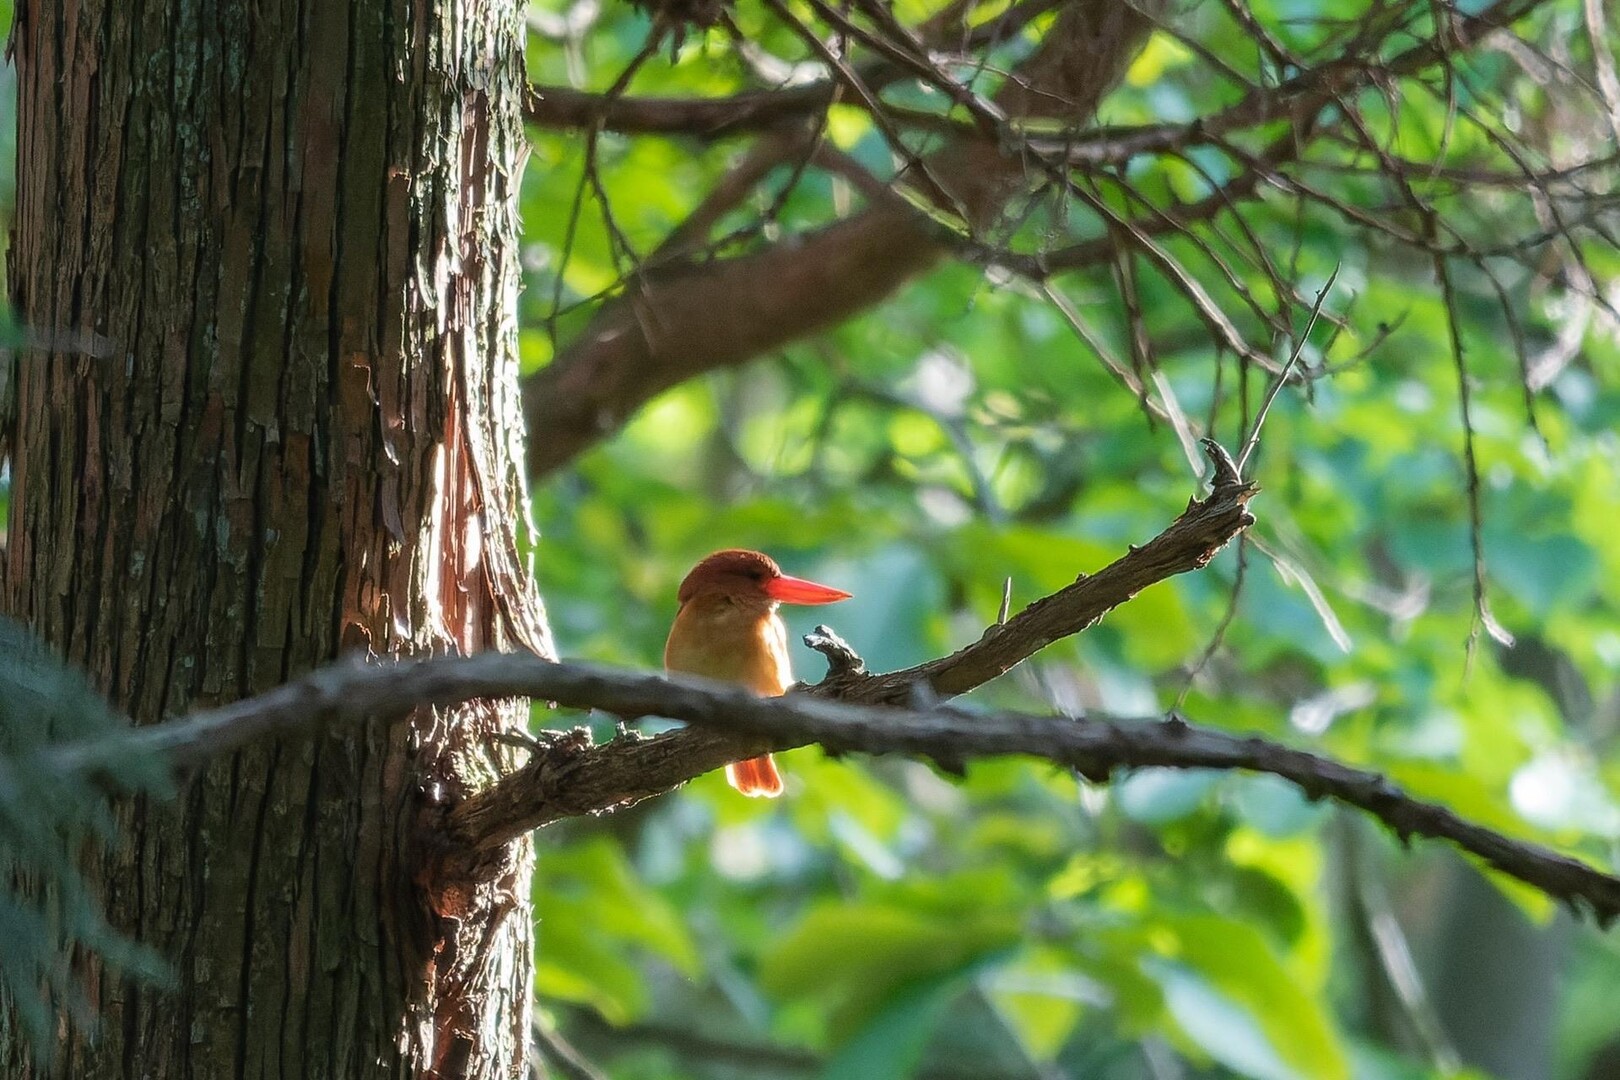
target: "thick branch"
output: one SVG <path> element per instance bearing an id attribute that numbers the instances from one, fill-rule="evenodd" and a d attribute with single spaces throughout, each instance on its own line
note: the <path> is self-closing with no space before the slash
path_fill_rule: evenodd
<path id="1" fill-rule="evenodd" d="M 526 831 L 563 818 L 608 811 L 662 792 L 738 757 L 815 742 L 836 751 L 911 754 L 956 770 L 976 757 L 1015 754 L 1043 758 L 1100 780 L 1128 767 L 1212 768 L 1270 773 L 1291 781 L 1311 798 L 1330 797 L 1368 812 L 1404 838 L 1420 836 L 1448 840 L 1489 864 L 1606 923 L 1620 916 L 1620 880 L 1540 846 L 1509 838 L 1464 820 L 1443 806 L 1413 799 L 1379 774 L 1261 739 L 1193 727 L 1178 717 L 1149 722 L 979 713 L 939 707 L 936 701 L 985 683 L 1058 638 L 1080 631 L 1145 587 L 1206 564 L 1221 547 L 1253 521 L 1246 508 L 1256 489 L 1241 481 L 1224 451 L 1205 440 L 1216 470 L 1212 495 L 1189 506 L 1163 533 L 1097 572 L 1033 604 L 951 656 L 885 675 L 867 675 L 847 645 L 825 630 L 806 640 L 828 655 L 831 673 L 821 684 L 783 698 L 761 699 L 736 686 L 497 653 L 384 665 L 343 662 L 251 699 L 107 740 L 57 748 L 36 762 L 43 769 L 114 773 L 129 754 L 163 752 L 178 767 L 191 767 L 259 740 L 371 717 L 393 717 L 479 698 L 527 696 L 631 719 L 652 715 L 685 721 L 693 727 L 651 738 L 627 737 L 596 747 L 582 728 L 537 741 L 524 767 L 446 811 L 433 856 L 452 881 L 498 863 L 505 844 Z M 890 708 L 920 700 L 927 708 Z"/>
<path id="2" fill-rule="evenodd" d="M 833 750 L 925 756 L 954 771 L 973 758 L 1014 754 L 1042 758 L 1103 781 L 1116 769 L 1137 767 L 1204 768 L 1270 773 L 1292 782 L 1312 799 L 1331 797 L 1375 816 L 1404 839 L 1415 835 L 1450 841 L 1489 865 L 1598 918 L 1604 925 L 1620 915 L 1620 879 L 1535 844 L 1509 838 L 1465 820 L 1443 806 L 1413 798 L 1376 773 L 1262 739 L 1195 727 L 1177 717 L 1156 721 L 1038 716 L 948 709 L 906 710 L 827 700 L 810 693 L 765 700 L 732 685 L 543 660 L 531 654 L 485 654 L 468 658 L 436 658 L 399 665 L 337 665 L 267 695 L 192 718 L 131 734 L 129 745 L 178 747 L 192 761 L 274 731 L 285 733 L 312 723 L 400 713 L 415 706 L 510 696 L 534 696 L 578 708 L 596 708 L 624 717 L 663 716 L 699 725 L 684 743 L 724 743 L 723 762 L 742 744 L 764 749 L 819 743 Z M 539 745 L 529 763 L 494 790 L 514 791 L 521 776 L 530 791 L 578 793 L 580 776 L 611 749 L 622 762 L 655 771 L 671 762 L 674 737 L 618 741 L 595 750 L 576 732 Z M 470 853 L 512 830 L 490 815 L 515 806 L 484 802 L 476 814 L 451 813 L 447 850 Z M 565 799 L 530 817 L 533 824 L 607 807 Z M 111 765 L 106 753 L 59 754 L 50 762 Z"/>
<path id="3" fill-rule="evenodd" d="M 822 112 L 835 100 L 835 88 L 831 83 L 821 82 L 779 90 L 747 91 L 723 98 L 614 97 L 557 86 L 532 86 L 524 101 L 525 120 L 543 127 L 588 129 L 598 124 L 605 130 L 638 134 L 676 134 L 710 138 L 773 127 L 784 122 Z"/>
<path id="4" fill-rule="evenodd" d="M 1510 838 L 1465 820 L 1446 807 L 1411 797 L 1381 774 L 1255 737 L 1241 737 L 1189 724 L 1177 717 L 1154 721 L 1056 717 L 946 709 L 902 710 L 819 700 L 809 694 L 762 700 L 734 688 L 712 689 L 682 680 L 663 683 L 643 677 L 601 674 L 569 690 L 571 703 L 591 702 L 621 716 L 661 715 L 715 730 L 755 735 L 758 744 L 779 747 L 816 743 L 836 751 L 901 754 L 932 759 L 948 770 L 960 771 L 966 761 L 985 756 L 1019 755 L 1047 759 L 1101 782 L 1117 769 L 1141 767 L 1200 768 L 1268 773 L 1292 782 L 1312 800 L 1329 797 L 1369 813 L 1406 841 L 1414 835 L 1449 841 L 1491 866 L 1607 923 L 1620 916 L 1620 879 L 1541 846 Z M 542 753 L 537 771 L 556 773 L 559 764 Z M 478 842 L 476 837 L 456 834 L 456 842 Z M 452 827 L 472 823 L 452 814 Z M 640 744 L 648 750 L 657 739 Z"/>

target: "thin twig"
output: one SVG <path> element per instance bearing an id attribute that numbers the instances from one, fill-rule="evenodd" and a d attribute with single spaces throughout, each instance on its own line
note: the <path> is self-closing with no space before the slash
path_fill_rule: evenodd
<path id="1" fill-rule="evenodd" d="M 1318 319 L 1327 295 L 1337 278 L 1340 267 L 1336 265 L 1315 297 L 1305 328 L 1296 341 L 1286 362 L 1274 378 L 1253 421 L 1252 427 L 1237 461 L 1238 470 L 1241 475 L 1245 471 L 1248 460 L 1258 443 L 1262 429 L 1270 408 L 1300 358 Z"/>
<path id="2" fill-rule="evenodd" d="M 1226 609 L 1209 642 L 1199 657 L 1189 668 L 1171 712 L 1180 712 L 1197 679 L 1219 650 L 1231 625 L 1235 620 L 1239 611 L 1247 569 L 1248 533 L 1238 537 L 1236 549 L 1236 570 Z"/>
<path id="3" fill-rule="evenodd" d="M 608 1080 L 607 1075 L 593 1065 L 558 1032 L 537 1018 L 531 1024 L 531 1036 L 534 1044 L 546 1062 L 565 1080 Z"/>

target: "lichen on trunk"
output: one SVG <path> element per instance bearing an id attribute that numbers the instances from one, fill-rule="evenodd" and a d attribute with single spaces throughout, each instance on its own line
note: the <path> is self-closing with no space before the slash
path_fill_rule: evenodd
<path id="1" fill-rule="evenodd" d="M 18 201 L 10 271 L 13 305 L 35 344 L 16 358 L 3 430 L 12 473 L 11 513 L 0 588 L 4 606 L 90 675 L 138 724 L 266 689 L 348 650 L 387 656 L 551 646 L 518 544 L 525 506 L 516 400 L 517 192 L 523 154 L 521 9 L 488 0 L 193 5 L 151 0 L 21 5 L 13 40 L 19 79 Z M 92 867 L 113 921 L 172 960 L 177 982 L 169 991 L 127 984 L 87 963 L 84 975 L 101 1017 L 99 1037 L 64 1032 L 57 1061 L 73 1077 L 510 1077 L 524 1067 L 530 974 L 529 847 L 518 843 L 493 881 L 448 887 L 423 874 L 416 847 L 433 809 L 505 767 L 494 731 L 525 726 L 522 706 L 492 705 L 420 714 L 410 724 L 260 747 L 193 777 L 173 804 L 122 807 L 123 843 Z M 0 1046 L 0 1074 L 27 1075 L 26 1051 Z"/>

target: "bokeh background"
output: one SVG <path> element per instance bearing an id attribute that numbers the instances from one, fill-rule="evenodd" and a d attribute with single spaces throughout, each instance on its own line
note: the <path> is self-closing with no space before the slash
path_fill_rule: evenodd
<path id="1" fill-rule="evenodd" d="M 787 798 L 738 799 L 713 775 L 628 814 L 558 826 L 539 838 L 539 995 L 546 1019 L 611 1077 L 1321 1077 L 1620 1078 L 1620 951 L 1614 938 L 1436 844 L 1407 849 L 1357 814 L 1311 804 L 1274 778 L 1140 769 L 1103 788 L 1044 764 L 987 760 L 955 778 L 902 759 L 835 759 L 809 749 L 786 755 Z M 1620 333 L 1611 309 L 1620 254 L 1593 235 L 1579 253 L 1599 296 L 1582 296 L 1559 252 L 1537 267 L 1456 273 L 1456 310 L 1468 375 L 1488 604 L 1515 644 L 1494 640 L 1476 615 L 1463 427 L 1451 321 L 1431 263 L 1305 199 L 1270 192 L 1243 217 L 1309 299 L 1337 270 L 1324 321 L 1300 349 L 1312 383 L 1278 396 L 1254 459 L 1259 526 L 1205 569 L 1152 588 L 1085 634 L 1056 645 L 971 699 L 1013 708 L 1153 716 L 1179 703 L 1191 721 L 1270 736 L 1368 766 L 1491 827 L 1613 866 L 1620 825 L 1620 546 Z M 1009 577 L 1017 608 L 1162 530 L 1200 483 L 1176 425 L 1150 416 L 1037 286 L 959 263 L 935 271 L 874 312 L 745 367 L 683 385 L 536 491 L 539 572 L 563 654 L 653 668 L 685 569 L 716 546 L 760 546 L 796 572 L 855 592 L 841 607 L 786 613 L 796 632 L 825 619 L 879 670 L 919 662 L 974 639 L 995 616 Z M 602 208 L 634 252 L 653 248 L 736 158 L 735 146 L 598 134 L 599 185 L 583 191 L 583 133 L 539 133 L 524 195 L 531 254 L 523 334 L 527 364 L 548 364 L 630 263 Z M 1170 282 L 1142 274 L 1139 307 L 1153 340 L 1159 392 L 1200 430 L 1239 445 L 1268 378 L 1221 351 Z M 544 83 L 607 87 L 646 41 L 647 19 L 622 3 L 532 5 L 531 72 Z M 1558 155 L 1615 160 L 1608 122 L 1493 49 L 1469 65 L 1476 107 L 1508 101 L 1516 128 Z M 1188 120 L 1233 95 L 1192 48 L 1157 33 L 1102 112 L 1110 125 Z M 758 85 L 758 65 L 714 31 L 641 68 L 631 92 L 716 97 Z M 1448 122 L 1443 99 L 1408 93 L 1378 117 L 1410 152 L 1464 165 L 1498 164 L 1483 133 Z M 857 198 L 840 178 L 809 170 L 736 211 L 737 249 L 768 206 L 765 240 L 828 220 Z M 1459 185 L 1438 197 L 1467 236 L 1504 242 L 1540 228 L 1524 191 Z M 1063 280 L 1063 295 L 1125 357 L 1132 325 L 1106 267 Z M 1232 164 L 1215 155 L 1132 164 L 1139 188 L 1191 199 Z M 1548 5 L 1523 31 L 1579 68 L 1592 56 L 1578 5 Z M 1346 152 L 1310 174 L 1337 198 L 1379 215 L 1389 196 Z M 1250 8 L 1305 48 L 1346 6 L 1299 0 Z M 1180 25 L 1239 66 L 1253 52 L 1220 5 L 1192 5 Z M 877 169 L 889 153 L 863 112 L 834 107 L 827 138 Z M 734 16 L 760 51 L 792 58 L 798 42 L 743 4 Z M 1517 334 L 1552 377 L 1529 393 Z M 821 657 L 797 648 L 800 676 L 818 678 Z"/>
<path id="2" fill-rule="evenodd" d="M 958 778 L 909 760 L 835 759 L 810 748 L 784 756 L 788 795 L 773 803 L 737 798 L 716 775 L 611 818 L 560 823 L 538 835 L 539 1021 L 614 1078 L 1294 1078 L 1590 1080 L 1620 1076 L 1620 940 L 1433 843 L 1407 850 L 1377 826 L 1264 777 L 1141 769 L 1100 786 L 1040 762 L 979 761 Z M 1510 251 L 1490 268 L 1458 266 L 1449 309 L 1429 262 L 1321 202 L 1271 190 L 1246 205 L 1243 222 L 1307 301 L 1334 279 L 1314 334 L 1302 305 L 1278 301 L 1296 332 L 1268 347 L 1311 375 L 1277 396 L 1252 463 L 1258 525 L 1204 570 L 1160 585 L 969 698 L 972 705 L 1153 717 L 1176 705 L 1195 723 L 1263 735 L 1372 768 L 1474 820 L 1613 868 L 1620 836 L 1620 343 L 1612 223 L 1615 131 L 1587 77 L 1614 37 L 1589 34 L 1589 4 L 1546 3 L 1520 27 L 1546 66 L 1502 43 L 1459 62 L 1475 128 L 1435 95 L 1397 95 L 1366 113 L 1413 155 L 1484 172 L 1504 167 L 1487 125 L 1499 122 L 1556 164 L 1584 161 L 1595 226 L 1572 244 L 1542 244 L 1548 204 L 1513 186 L 1434 176 L 1434 197 L 1463 235 Z M 1219 348 L 1173 284 L 1142 268 L 1133 318 L 1111 266 L 1065 276 L 1061 294 L 1117 357 L 1140 326 L 1151 334 L 1150 400 L 1182 419 L 1155 417 L 1038 287 L 992 268 L 949 262 L 868 314 L 750 365 L 684 384 L 654 401 L 623 432 L 536 485 L 534 551 L 551 621 L 564 656 L 656 668 L 684 571 L 716 547 L 753 546 L 856 597 L 835 608 L 785 612 L 796 634 L 827 621 L 878 670 L 913 664 L 973 641 L 996 616 L 1008 578 L 1015 610 L 1159 532 L 1201 488 L 1189 430 L 1240 445 L 1270 377 Z M 527 368 L 542 368 L 584 327 L 598 299 L 694 207 L 740 153 L 728 142 L 537 130 L 522 201 L 528 266 L 520 331 Z M 1156 33 L 1102 113 L 1107 125 L 1182 122 L 1235 98 L 1208 56 L 1262 65 L 1226 4 L 1178 10 L 1177 25 L 1210 53 Z M 711 30 L 642 64 L 630 92 L 711 97 L 801 77 L 802 43 L 746 2 L 733 13 L 751 49 Z M 646 44 L 648 16 L 623 0 L 548 0 L 529 6 L 534 79 L 603 90 Z M 827 222 L 861 200 L 846 178 L 813 169 L 774 175 L 722 225 L 717 257 Z M 1269 0 L 1244 7 L 1303 52 L 1373 8 L 1334 0 Z M 1164 198 L 1196 199 L 1236 167 L 1212 151 L 1131 162 L 1130 183 Z M 1299 173 L 1370 218 L 1390 213 L 1389 192 L 1350 148 L 1328 148 Z M 825 137 L 878 173 L 892 166 L 884 139 L 861 110 L 834 106 Z M 0 201 L 10 205 L 15 112 L 10 68 L 0 75 Z M 1480 527 L 1472 529 L 1453 325 L 1465 356 Z M 1043 206 L 1007 242 L 1038 245 L 1085 226 Z M 1475 539 L 1482 550 L 1494 635 L 1475 603 Z M 1201 242 L 1236 249 L 1235 220 L 1216 221 Z M 821 658 L 795 646 L 800 677 L 818 678 Z M 933 6 L 904 0 L 894 10 L 913 23 Z M 588 722 L 536 709 L 537 727 Z M 1239 264 L 1236 278 L 1264 294 L 1264 276 Z M 1165 243 L 1195 263 L 1197 237 Z M 1210 273 L 1212 294 L 1230 301 L 1235 286 Z M 1527 390 L 1527 359 L 1546 379 Z"/>
<path id="3" fill-rule="evenodd" d="M 1615 939 L 1435 844 L 1408 850 L 1359 815 L 1309 803 L 1273 778 L 1139 770 L 1103 788 L 1038 762 L 978 762 L 960 780 L 913 761 L 842 759 L 805 749 L 785 756 L 789 795 L 774 803 L 737 799 L 717 777 L 601 822 L 572 822 L 540 837 L 540 996 L 552 1022 L 614 1077 L 1493 1077 L 1547 1080 L 1620 1076 L 1620 953 Z M 1258 526 L 1205 570 L 1161 585 L 971 697 L 984 705 L 1152 716 L 1178 703 L 1194 722 L 1265 735 L 1372 767 L 1475 820 L 1613 866 L 1619 833 L 1620 447 L 1620 325 L 1606 308 L 1620 255 L 1595 237 L 1581 251 L 1601 298 L 1582 297 L 1559 262 L 1502 270 L 1507 299 L 1483 273 L 1457 270 L 1490 606 L 1516 644 L 1497 643 L 1476 621 L 1464 439 L 1448 315 L 1431 263 L 1307 200 L 1269 192 L 1244 217 L 1309 299 L 1338 270 L 1327 308 L 1343 322 L 1312 334 L 1300 362 L 1327 375 L 1278 397 L 1255 456 Z M 540 578 L 564 654 L 655 667 L 681 575 L 710 549 L 750 545 L 857 595 L 839 607 L 785 613 L 796 632 L 826 620 L 880 670 L 923 661 L 974 639 L 995 616 L 1009 577 L 1016 609 L 1158 532 L 1200 488 L 1175 425 L 1150 417 L 1037 287 L 971 265 L 945 265 L 876 311 L 749 366 L 678 387 L 536 492 Z M 600 195 L 634 251 L 652 249 L 738 156 L 734 145 L 600 134 L 595 153 L 601 188 L 582 191 L 582 135 L 541 134 L 526 178 L 526 363 L 542 365 L 580 329 L 629 262 L 602 218 Z M 1176 289 L 1147 272 L 1139 283 L 1163 397 L 1233 447 L 1268 380 L 1220 351 Z M 603 90 L 646 42 L 648 20 L 620 3 L 532 6 L 535 80 Z M 1613 131 L 1571 88 L 1534 79 L 1503 50 L 1486 50 L 1468 67 L 1476 107 L 1506 100 L 1550 159 L 1614 159 Z M 1104 124 L 1185 121 L 1234 97 L 1194 49 L 1159 33 L 1106 104 Z M 640 69 L 631 93 L 718 96 L 761 85 L 758 65 L 715 31 Z M 788 192 L 781 176 L 729 222 L 744 250 L 765 207 L 775 236 L 814 226 L 860 200 L 840 178 L 808 169 Z M 1484 134 L 1447 121 L 1443 98 L 1409 93 L 1379 115 L 1411 154 L 1482 167 L 1495 159 Z M 1476 187 L 1440 200 L 1467 234 L 1503 243 L 1541 227 L 1525 192 Z M 1127 356 L 1130 324 L 1109 268 L 1066 278 L 1061 289 L 1099 337 Z M 1192 200 L 1234 166 L 1215 154 L 1135 163 L 1140 188 Z M 1549 5 L 1523 33 L 1581 69 L 1593 55 L 1579 5 Z M 1249 7 L 1301 49 L 1350 11 L 1343 4 L 1297 0 Z M 1371 215 L 1388 211 L 1388 192 L 1346 152 L 1305 176 Z M 1198 4 L 1177 24 L 1240 66 L 1255 52 L 1218 4 Z M 862 112 L 834 107 L 827 137 L 854 158 L 883 168 L 888 148 Z M 735 18 L 762 52 L 793 58 L 799 43 L 744 4 Z M 1528 395 L 1510 318 L 1555 377 Z M 821 658 L 799 648 L 800 677 L 818 678 Z"/>

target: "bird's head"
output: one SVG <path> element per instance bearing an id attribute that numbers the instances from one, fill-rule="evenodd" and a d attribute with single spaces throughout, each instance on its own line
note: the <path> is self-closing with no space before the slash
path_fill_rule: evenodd
<path id="1" fill-rule="evenodd" d="M 849 592 L 783 574 L 774 560 L 760 552 L 743 549 L 731 549 L 714 553 L 698 563 L 683 580 L 678 593 L 679 602 L 683 605 L 694 599 L 706 597 L 813 605 L 832 603 L 851 597 Z"/>

